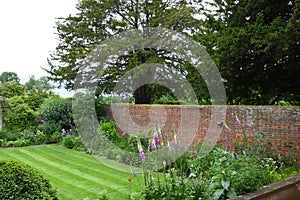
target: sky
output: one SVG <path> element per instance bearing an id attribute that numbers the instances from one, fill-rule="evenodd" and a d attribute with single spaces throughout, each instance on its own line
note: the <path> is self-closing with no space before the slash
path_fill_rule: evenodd
<path id="1" fill-rule="evenodd" d="M 40 67 L 48 68 L 47 59 L 51 52 L 55 51 L 58 42 L 56 34 L 55 23 L 57 17 L 66 17 L 70 14 L 75 14 L 78 0 L 1 0 L 0 5 L 0 73 L 7 71 L 16 73 L 20 79 L 22 84 L 26 83 L 31 75 L 34 75 L 37 79 L 48 74 Z M 62 90 L 56 91 L 63 96 L 67 94 Z"/>

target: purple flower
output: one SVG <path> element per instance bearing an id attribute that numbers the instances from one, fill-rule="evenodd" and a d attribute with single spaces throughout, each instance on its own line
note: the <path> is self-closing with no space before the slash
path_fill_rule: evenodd
<path id="1" fill-rule="evenodd" d="M 174 142 L 177 146 L 178 142 L 177 139 L 177 135 L 175 133 L 174 136 Z"/>
<path id="2" fill-rule="evenodd" d="M 224 123 L 224 127 L 228 130 L 229 133 L 231 131 L 229 127 L 228 127 L 226 123 Z"/>
<path id="3" fill-rule="evenodd" d="M 135 172 L 132 168 L 130 168 L 131 170 L 132 175 L 135 177 L 137 177 L 136 173 Z"/>
<path id="4" fill-rule="evenodd" d="M 160 127 L 158 126 L 157 128 L 157 132 L 160 138 L 162 138 L 162 133 Z"/>
<path id="5" fill-rule="evenodd" d="M 149 153 L 152 152 L 152 146 L 151 142 L 149 142 L 148 147 L 148 151 Z"/>
<path id="6" fill-rule="evenodd" d="M 237 115 L 236 116 L 237 123 L 240 127 L 241 124 L 241 121 L 239 119 Z"/>
<path id="7" fill-rule="evenodd" d="M 138 151 L 143 162 L 145 160 L 145 156 L 141 145 L 139 143 L 138 146 Z"/>
<path id="8" fill-rule="evenodd" d="M 158 135 L 157 134 L 154 134 L 153 139 L 153 145 L 157 150 L 158 144 L 159 146 L 159 142 Z"/>

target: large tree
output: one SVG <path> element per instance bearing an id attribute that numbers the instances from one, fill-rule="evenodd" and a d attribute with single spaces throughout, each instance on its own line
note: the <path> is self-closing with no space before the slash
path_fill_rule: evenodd
<path id="1" fill-rule="evenodd" d="M 206 15 L 207 19 L 204 31 L 199 33 L 198 40 L 202 42 L 213 57 L 225 81 L 227 95 L 229 103 L 236 104 L 274 104 L 280 100 L 285 100 L 293 102 L 296 104 L 300 102 L 300 81 L 299 77 L 300 71 L 300 0 L 262 0 L 258 1 L 254 0 L 215 0 L 210 2 L 215 11 L 208 11 Z"/>
<path id="2" fill-rule="evenodd" d="M 16 73 L 14 72 L 3 72 L 0 76 L 0 82 L 4 83 L 7 82 L 14 82 L 19 83 L 20 79 Z"/>
<path id="3" fill-rule="evenodd" d="M 59 43 L 54 53 L 50 56 L 49 61 L 50 69 L 46 70 L 50 73 L 50 78 L 55 81 L 65 84 L 67 89 L 72 88 L 81 63 L 91 51 L 95 47 L 104 40 L 127 30 L 134 29 L 140 29 L 146 27 L 159 27 L 177 31 L 192 37 L 198 32 L 202 24 L 200 20 L 195 18 L 201 8 L 199 2 L 201 1 L 183 0 L 165 0 L 161 1 L 139 0 L 81 0 L 77 6 L 78 12 L 75 16 L 70 16 L 66 18 L 60 18 L 57 22 L 57 32 Z M 191 81 L 198 98 L 208 98 L 207 88 L 197 86 L 206 84 L 201 77 L 186 61 L 178 59 L 178 57 L 171 56 L 170 52 L 166 52 L 162 50 L 142 48 L 132 51 L 116 60 L 106 71 L 99 83 L 101 90 L 110 91 L 114 88 L 117 79 L 121 77 L 126 71 L 144 63 L 154 62 L 175 67 L 186 74 L 186 78 Z M 156 85 L 147 84 L 138 88 L 134 93 L 135 103 L 150 103 L 151 99 L 158 96 L 163 91 L 167 92 L 167 88 Z"/>

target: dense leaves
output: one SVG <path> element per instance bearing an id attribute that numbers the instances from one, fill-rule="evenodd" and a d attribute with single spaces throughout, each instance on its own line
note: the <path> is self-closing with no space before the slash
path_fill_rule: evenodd
<path id="1" fill-rule="evenodd" d="M 14 72 L 3 72 L 0 76 L 0 82 L 4 83 L 7 82 L 15 82 L 19 83 L 20 79 L 16 73 Z"/>
<path id="2" fill-rule="evenodd" d="M 42 122 L 43 123 L 39 126 L 39 130 L 41 130 L 45 133 L 48 134 L 52 134 L 56 132 L 61 132 L 62 129 L 66 129 L 64 130 L 67 131 L 71 129 L 73 125 L 72 110 L 72 104 L 71 100 L 67 99 L 57 98 L 48 98 L 41 106 L 40 111 L 40 115 Z"/>
<path id="3" fill-rule="evenodd" d="M 239 1 L 229 0 L 223 1 L 215 0 L 212 4 L 216 11 L 207 13 L 207 17 L 205 34 L 199 34 L 200 41 L 205 45 L 217 64 L 226 83 L 227 95 L 230 104 L 276 104 L 281 100 L 285 100 L 295 104 L 299 104 L 300 95 L 300 82 L 298 76 L 299 72 L 300 54 L 300 28 L 299 24 L 300 10 L 300 1 L 296 0 L 290 1 L 251 1 L 243 0 Z"/>
<path id="4" fill-rule="evenodd" d="M 48 71 L 52 80 L 62 83 L 66 83 L 68 89 L 72 89 L 81 62 L 95 46 L 106 39 L 119 33 L 131 29 L 140 29 L 144 27 L 157 27 L 171 29 L 185 34 L 191 36 L 200 28 L 201 21 L 195 18 L 198 8 L 195 4 L 195 1 L 125 1 L 121 0 L 107 1 L 83 0 L 77 5 L 78 13 L 74 16 L 70 16 L 66 18 L 62 18 L 57 21 L 57 32 L 60 42 L 56 49 L 56 52 L 52 54 L 49 61 L 50 67 Z M 171 56 L 170 52 L 156 49 L 150 49 L 145 47 L 136 49 L 121 56 L 110 64 L 99 81 L 100 91 L 110 93 L 118 80 L 124 73 L 131 69 L 144 63 L 159 63 L 164 64 L 167 68 L 174 67 L 187 74 L 187 77 L 192 77 L 192 74 L 196 75 L 194 71 L 190 70 L 189 65 L 177 57 Z M 157 98 L 161 95 L 161 90 L 165 93 L 171 93 L 166 88 L 156 85 L 147 84 L 137 89 L 134 93 L 135 103 L 150 103 L 152 99 Z M 193 82 L 193 87 L 200 84 L 206 85 L 199 75 L 197 80 Z M 147 76 L 152 76 L 148 74 L 141 76 L 142 81 Z M 207 89 L 203 92 L 207 94 Z M 191 82 L 194 79 L 190 78 Z M 201 91 L 196 94 L 201 94 Z"/>
<path id="5" fill-rule="evenodd" d="M 299 72 L 300 32 L 299 22 L 300 10 L 299 0 L 285 1 L 251 1 L 217 0 L 205 2 L 196 1 L 107 1 L 83 0 L 77 5 L 78 11 L 77 15 L 59 19 L 57 23 L 57 32 L 60 42 L 56 49 L 56 52 L 51 55 L 49 72 L 52 79 L 61 83 L 66 82 L 67 88 L 71 89 L 80 63 L 96 45 L 110 37 L 128 29 L 146 27 L 160 27 L 178 31 L 190 36 L 204 45 L 215 61 L 221 73 L 226 86 L 229 104 L 277 104 L 281 101 L 287 101 L 292 104 L 299 104 L 300 85 L 298 77 Z M 209 98 L 205 83 L 199 74 L 188 64 L 177 59 L 177 66 L 166 52 L 161 52 L 157 50 L 138 49 L 135 53 L 131 52 L 121 57 L 107 69 L 105 77 L 100 83 L 100 91 L 110 92 L 118 79 L 127 71 L 141 64 L 150 62 L 163 63 L 169 67 L 172 66 L 179 67 L 186 78 L 192 85 L 199 100 Z M 147 85 L 137 89 L 134 95 L 136 103 L 148 103 L 152 100 L 161 98 L 161 91 L 166 94 L 174 95 L 164 88 L 156 85 Z M 203 21 L 195 19 L 195 16 L 202 16 Z"/>
<path id="6" fill-rule="evenodd" d="M 4 107 L 3 110 L 3 120 L 5 124 L 5 129 L 7 130 L 16 132 L 21 131 L 28 130 L 32 130 L 36 127 L 38 122 L 37 117 L 37 113 L 33 110 L 31 109 L 29 105 L 25 103 L 24 99 L 20 96 L 16 96 L 7 100 L 5 109 Z"/>
<path id="7" fill-rule="evenodd" d="M 44 178 L 39 172 L 28 165 L 20 162 L 14 161 L 0 161 L 0 199 L 45 199 L 50 200 L 57 199 L 56 192 L 52 187 L 47 179 Z"/>

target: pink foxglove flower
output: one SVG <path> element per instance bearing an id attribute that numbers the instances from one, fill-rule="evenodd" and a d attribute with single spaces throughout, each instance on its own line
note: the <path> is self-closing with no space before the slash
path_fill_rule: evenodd
<path id="1" fill-rule="evenodd" d="M 148 147 L 148 152 L 151 153 L 152 151 L 152 144 L 153 143 L 149 142 Z"/>
<path id="2" fill-rule="evenodd" d="M 241 124 L 241 121 L 239 119 L 237 115 L 236 116 L 237 123 L 240 127 Z"/>
<path id="3" fill-rule="evenodd" d="M 231 130 L 225 122 L 224 121 L 224 126 L 229 133 Z"/>
<path id="4" fill-rule="evenodd" d="M 145 155 L 143 151 L 142 147 L 139 143 L 138 146 L 138 151 L 143 162 L 145 159 Z"/>
<path id="5" fill-rule="evenodd" d="M 169 141 L 167 141 L 167 146 L 169 151 L 171 152 L 172 150 L 171 146 Z"/>
<path id="6" fill-rule="evenodd" d="M 178 145 L 177 136 L 178 135 L 174 134 L 174 144 L 177 145 Z"/>
<path id="7" fill-rule="evenodd" d="M 158 125 L 157 130 L 157 132 L 159 137 L 162 138 L 162 134 L 161 129 Z"/>
<path id="8" fill-rule="evenodd" d="M 130 170 L 131 168 L 131 174 L 134 176 L 132 177 L 137 177 L 137 175 L 133 169 L 131 167 Z"/>
<path id="9" fill-rule="evenodd" d="M 153 139 L 153 145 L 157 150 L 159 143 L 158 139 L 159 141 L 158 136 L 157 134 L 156 134 L 154 134 Z"/>

